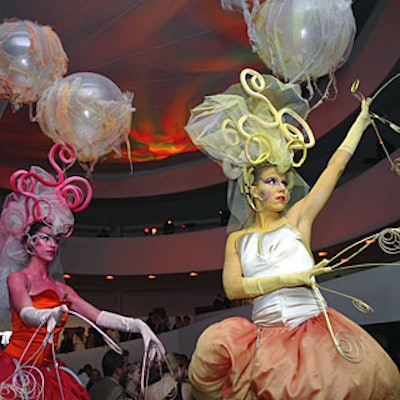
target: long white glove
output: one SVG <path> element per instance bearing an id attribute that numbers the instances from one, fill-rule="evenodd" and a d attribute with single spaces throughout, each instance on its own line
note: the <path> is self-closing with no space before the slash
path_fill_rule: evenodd
<path id="1" fill-rule="evenodd" d="M 96 323 L 99 327 L 114 329 L 119 331 L 136 333 L 140 333 L 143 339 L 145 352 L 150 352 L 149 356 L 153 359 L 156 354 L 160 360 L 165 353 L 164 347 L 162 343 L 146 323 L 140 319 L 122 316 L 117 314 L 106 311 L 101 311 L 97 318 Z"/>
<path id="2" fill-rule="evenodd" d="M 53 332 L 54 328 L 58 325 L 64 314 L 68 309 L 66 305 L 62 305 L 52 308 L 38 309 L 32 306 L 29 306 L 22 308 L 19 315 L 24 324 L 28 326 L 39 326 L 47 322 L 47 330 L 49 333 Z"/>
<path id="3" fill-rule="evenodd" d="M 323 259 L 316 265 L 309 269 L 303 271 L 275 276 L 262 277 L 246 278 L 243 279 L 243 289 L 246 294 L 252 297 L 260 296 L 285 287 L 309 286 L 313 286 L 314 283 L 313 276 L 317 276 L 331 271 L 331 267 L 326 266 L 330 261 L 326 259 Z"/>
<path id="4" fill-rule="evenodd" d="M 353 155 L 361 139 L 363 133 L 366 128 L 370 123 L 371 119 L 369 115 L 369 106 L 373 100 L 371 98 L 367 98 L 362 100 L 361 107 L 361 111 L 353 124 L 347 134 L 345 138 L 339 147 L 340 150 L 344 150 Z"/>

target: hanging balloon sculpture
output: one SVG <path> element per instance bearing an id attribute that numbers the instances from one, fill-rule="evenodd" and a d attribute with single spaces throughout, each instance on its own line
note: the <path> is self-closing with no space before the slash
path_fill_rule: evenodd
<path id="1" fill-rule="evenodd" d="M 306 83 L 310 100 L 317 90 L 322 100 L 336 95 L 336 90 L 334 72 L 348 60 L 353 44 L 356 31 L 355 19 L 351 7 L 352 0 L 267 0 L 263 2 L 256 0 L 250 2 L 246 0 L 221 0 L 222 8 L 242 12 L 247 25 L 248 36 L 254 50 L 274 75 L 290 83 Z M 329 77 L 325 90 L 321 90 L 316 83 L 317 79 L 325 75 Z M 252 3 L 251 9 L 248 3 Z"/>
<path id="2" fill-rule="evenodd" d="M 98 159 L 113 151 L 120 157 L 120 145 L 125 142 L 128 147 L 128 154 L 130 155 L 128 136 L 130 131 L 132 112 L 136 110 L 131 105 L 134 95 L 130 93 L 122 93 L 118 86 L 111 80 L 99 74 L 88 72 L 80 72 L 68 76 L 49 86 L 44 92 L 37 104 L 36 113 L 36 118 L 43 132 L 55 142 L 66 142 L 71 144 L 75 150 L 77 158 L 81 165 L 88 173 L 92 172 Z"/>
<path id="3" fill-rule="evenodd" d="M 33 22 L 16 20 L 0 24 L 0 98 L 10 103 L 14 111 L 18 110 L 22 104 L 31 104 L 37 101 L 47 86 L 66 73 L 68 60 L 58 36 L 49 26 L 41 26 Z"/>

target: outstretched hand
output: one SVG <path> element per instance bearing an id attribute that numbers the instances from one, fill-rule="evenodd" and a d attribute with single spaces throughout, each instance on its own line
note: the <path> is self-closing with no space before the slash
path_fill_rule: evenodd
<path id="1" fill-rule="evenodd" d="M 162 343 L 148 325 L 143 321 L 139 319 L 134 320 L 137 324 L 137 328 L 142 337 L 144 344 L 144 350 L 148 353 L 149 359 L 157 358 L 161 360 L 165 354 L 165 350 Z"/>
<path id="2" fill-rule="evenodd" d="M 309 269 L 286 275 L 285 279 L 290 287 L 301 286 L 306 285 L 311 287 L 315 286 L 315 282 L 312 278 L 329 272 L 333 269 L 330 267 L 326 267 L 330 260 L 324 259 Z"/>
<path id="3" fill-rule="evenodd" d="M 365 120 L 367 120 L 368 119 L 370 121 L 369 109 L 370 105 L 372 102 L 372 98 L 368 97 L 367 98 L 363 98 L 361 102 L 361 110 L 359 116 L 360 117 Z"/>
<path id="4" fill-rule="evenodd" d="M 65 305 L 61 305 L 49 310 L 49 314 L 45 318 L 47 325 L 47 331 L 48 333 L 52 333 L 57 325 L 59 324 L 65 312 L 68 312 L 68 307 Z"/>

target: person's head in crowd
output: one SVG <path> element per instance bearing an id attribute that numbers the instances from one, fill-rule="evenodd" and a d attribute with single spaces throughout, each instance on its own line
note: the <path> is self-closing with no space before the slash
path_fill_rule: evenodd
<path id="1" fill-rule="evenodd" d="M 183 318 L 183 326 L 187 326 L 191 324 L 191 317 L 187 315 L 186 314 Z"/>
<path id="2" fill-rule="evenodd" d="M 113 350 L 108 350 L 103 357 L 102 362 L 103 375 L 105 376 L 112 377 L 119 382 L 124 379 L 127 372 L 128 366 L 128 357 L 124 355 L 118 353 Z"/>
<path id="3" fill-rule="evenodd" d="M 162 365 L 162 373 L 166 373 L 170 372 L 174 377 L 176 381 L 184 381 L 187 377 L 187 371 L 189 363 L 188 357 L 183 354 L 172 352 L 170 352 L 165 355 L 163 364 Z"/>
<path id="4" fill-rule="evenodd" d="M 84 372 L 89 376 L 90 376 L 92 372 L 92 368 L 93 369 L 91 364 L 85 364 L 81 370 L 80 369 L 79 373 L 83 373 Z"/>
<path id="5" fill-rule="evenodd" d="M 128 395 L 129 395 L 133 398 L 137 398 L 139 396 L 140 390 L 142 364 L 140 361 L 136 361 L 129 365 L 128 370 L 126 377 L 126 380 L 125 389 Z"/>
<path id="6" fill-rule="evenodd" d="M 94 384 L 100 381 L 101 377 L 101 374 L 99 370 L 95 368 L 93 368 L 90 377 L 91 380 Z"/>
<path id="7" fill-rule="evenodd" d="M 129 365 L 127 375 L 127 381 L 131 381 L 133 383 L 137 385 L 140 385 L 141 372 L 142 364 L 140 361 L 136 361 Z"/>
<path id="8" fill-rule="evenodd" d="M 183 325 L 182 318 L 180 316 L 176 316 L 175 319 L 174 328 L 177 329 L 182 327 Z"/>

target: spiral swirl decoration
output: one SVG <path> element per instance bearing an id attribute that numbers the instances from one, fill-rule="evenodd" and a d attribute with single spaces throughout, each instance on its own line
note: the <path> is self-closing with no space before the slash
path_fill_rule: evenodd
<path id="1" fill-rule="evenodd" d="M 379 234 L 378 239 L 378 243 L 381 249 L 388 254 L 400 254 L 400 228 L 388 228 L 383 230 Z"/>
<path id="2" fill-rule="evenodd" d="M 43 399 L 44 391 L 44 377 L 40 370 L 33 366 L 26 366 L 16 370 L 12 376 L 7 381 L 3 381 L 0 385 L 0 398 L 11 399 L 22 399 L 39 400 Z"/>
<path id="3" fill-rule="evenodd" d="M 350 362 L 355 364 L 359 363 L 363 361 L 365 357 L 365 351 L 364 346 L 361 340 L 354 334 L 350 332 L 346 331 L 341 331 L 336 334 L 336 340 L 338 345 L 338 349 L 340 353 L 344 358 Z"/>

